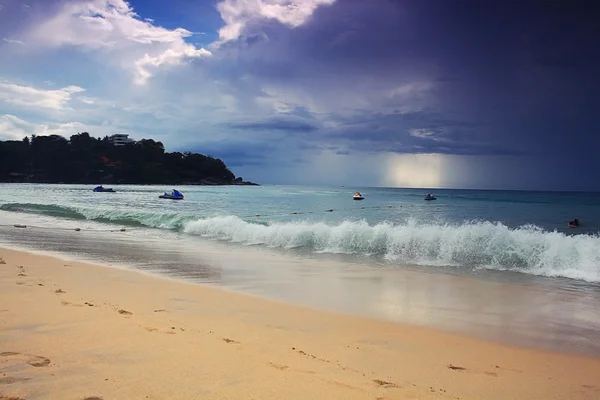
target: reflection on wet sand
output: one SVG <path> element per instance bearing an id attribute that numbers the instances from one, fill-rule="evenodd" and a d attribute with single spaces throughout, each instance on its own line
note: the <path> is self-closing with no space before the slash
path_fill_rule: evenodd
<path id="1" fill-rule="evenodd" d="M 381 265 L 361 263 L 361 259 L 344 256 L 295 256 L 294 252 L 227 244 L 171 233 L 147 232 L 143 231 L 107 233 L 73 232 L 54 232 L 50 235 L 34 230 L 0 229 L 0 243 L 27 249 L 60 253 L 76 259 L 93 261 L 120 267 L 131 267 L 144 271 L 196 283 L 214 284 L 226 288 L 317 308 L 430 327 L 526 346 L 541 347 L 570 352 L 600 354 L 600 344 L 593 340 L 600 332 L 600 315 L 595 308 L 600 302 L 600 292 L 592 285 L 582 285 L 570 281 L 545 278 L 504 275 L 500 278 L 492 273 L 481 272 L 479 277 L 465 276 L 452 271 L 435 270 L 419 271 L 412 268 L 385 268 Z"/>

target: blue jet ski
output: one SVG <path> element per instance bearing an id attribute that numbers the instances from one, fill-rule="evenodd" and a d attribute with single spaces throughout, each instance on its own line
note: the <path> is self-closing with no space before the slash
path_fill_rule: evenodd
<path id="1" fill-rule="evenodd" d="M 180 200 L 184 199 L 184 197 L 182 193 L 177 190 L 173 189 L 171 193 L 165 193 L 161 195 L 159 195 L 159 198 L 164 199 Z"/>
<path id="2" fill-rule="evenodd" d="M 116 191 L 111 188 L 105 188 L 101 185 L 96 187 L 93 189 L 93 192 L 114 192 Z"/>

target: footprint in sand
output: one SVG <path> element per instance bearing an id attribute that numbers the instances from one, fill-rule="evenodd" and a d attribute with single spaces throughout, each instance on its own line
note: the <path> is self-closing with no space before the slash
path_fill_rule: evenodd
<path id="1" fill-rule="evenodd" d="M 467 368 L 459 366 L 456 366 L 452 364 L 450 364 L 446 367 L 449 369 L 460 372 L 467 371 Z M 487 371 L 483 371 L 483 374 L 493 377 L 497 378 L 499 376 L 497 372 Z M 475 371 L 474 373 L 481 373 L 481 371 Z M 497 365 L 496 368 L 498 368 Z M 473 373 L 472 371 L 470 372 Z"/>
<path id="2" fill-rule="evenodd" d="M 119 314 L 128 316 L 132 315 L 132 312 L 126 311 L 128 310 L 120 309 L 118 311 Z"/>
<path id="3" fill-rule="evenodd" d="M 372 381 L 380 387 L 387 388 L 401 388 L 401 386 L 392 382 L 390 382 L 378 379 L 375 379 Z"/>
<path id="4" fill-rule="evenodd" d="M 465 371 L 466 369 L 466 368 L 450 364 L 446 367 L 449 369 L 457 371 Z"/>
<path id="5" fill-rule="evenodd" d="M 66 301 L 61 301 L 61 304 L 67 306 L 79 307 L 83 307 L 83 305 L 81 304 L 77 304 Z"/>
<path id="6" fill-rule="evenodd" d="M 12 384 L 15 383 L 28 380 L 31 378 L 21 378 L 13 377 L 7 376 L 9 377 L 4 377 L 0 378 L 0 385 Z"/>
<path id="7" fill-rule="evenodd" d="M 221 339 L 227 343 L 236 344 L 240 344 L 240 342 L 238 341 L 227 338 L 225 338 Z"/>
<path id="8" fill-rule="evenodd" d="M 92 397 L 87 397 L 83 399 L 85 400 L 103 400 L 103 398 L 101 397 L 94 396 Z"/>
<path id="9" fill-rule="evenodd" d="M 49 365 L 51 361 L 47 357 L 26 354 L 22 354 L 17 352 L 4 352 L 0 353 L 0 357 L 6 357 L 25 358 L 25 361 L 30 365 L 34 367 L 45 367 Z"/>
<path id="10" fill-rule="evenodd" d="M 600 388 L 592 385 L 583 384 L 585 385 L 582 385 L 583 388 L 591 391 L 598 392 L 600 393 Z"/>
<path id="11" fill-rule="evenodd" d="M 290 368 L 289 366 L 285 365 L 281 365 L 270 362 L 269 365 L 279 370 L 284 371 L 289 370 Z"/>
<path id="12" fill-rule="evenodd" d="M 268 364 L 272 367 L 281 371 L 287 371 L 301 373 L 313 375 L 317 373 L 315 371 L 298 369 L 293 369 L 286 365 L 282 365 L 271 362 Z"/>
<path id="13" fill-rule="evenodd" d="M 502 367 L 498 365 L 495 365 L 495 369 L 506 371 L 514 372 L 518 373 L 522 373 L 523 371 L 518 369 Z"/>
<path id="14" fill-rule="evenodd" d="M 28 364 L 34 367 L 45 367 L 49 365 L 51 360 L 45 357 L 38 356 L 34 356 L 35 358 L 29 361 L 28 360 Z"/>
<path id="15" fill-rule="evenodd" d="M 144 327 L 145 330 L 149 332 L 158 332 L 171 335 L 175 334 L 177 333 L 172 330 L 164 331 L 159 331 L 159 329 L 158 328 L 150 327 Z"/>
<path id="16" fill-rule="evenodd" d="M 0 394 L 0 400 L 26 400 L 20 397 L 4 396 Z"/>

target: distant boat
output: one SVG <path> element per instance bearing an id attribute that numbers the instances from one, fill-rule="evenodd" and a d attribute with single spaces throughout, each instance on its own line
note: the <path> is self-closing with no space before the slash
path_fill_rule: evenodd
<path id="1" fill-rule="evenodd" d="M 361 192 L 356 192 L 353 196 L 353 200 L 362 200 L 365 198 L 359 193 Z"/>
<path id="2" fill-rule="evenodd" d="M 184 199 L 184 197 L 182 193 L 175 189 L 173 189 L 171 193 L 165 193 L 161 195 L 159 195 L 159 198 L 164 199 L 180 200 Z"/>
<path id="3" fill-rule="evenodd" d="M 427 194 L 424 199 L 424 200 L 429 201 L 435 200 L 437 199 L 436 197 L 431 195 L 432 194 Z"/>
<path id="4" fill-rule="evenodd" d="M 114 192 L 116 191 L 111 188 L 105 188 L 101 185 L 96 187 L 93 189 L 93 192 Z"/>

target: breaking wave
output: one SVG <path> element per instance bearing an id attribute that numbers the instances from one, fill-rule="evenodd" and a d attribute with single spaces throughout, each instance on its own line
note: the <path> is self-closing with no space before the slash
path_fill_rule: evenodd
<path id="1" fill-rule="evenodd" d="M 147 227 L 169 229 L 178 229 L 182 227 L 184 222 L 192 218 L 175 213 L 154 212 L 142 211 L 136 212 L 95 207 L 73 207 L 50 204 L 18 203 L 7 203 L 0 206 L 0 210 L 5 211 L 49 216 L 74 220 L 86 220 L 138 227 L 145 226 Z"/>
<path id="2" fill-rule="evenodd" d="M 346 221 L 336 225 L 310 222 L 276 223 L 267 226 L 250 223 L 234 216 L 204 219 L 186 223 L 184 229 L 186 233 L 237 243 L 286 248 L 307 248 L 315 252 L 351 254 L 382 257 L 393 263 L 406 264 L 464 267 L 474 269 L 480 268 L 515 271 L 544 276 L 558 276 L 600 283 L 600 237 L 595 235 L 581 235 L 569 236 L 562 233 L 545 231 L 535 226 L 524 226 L 514 230 L 500 223 L 482 222 L 465 223 L 460 225 L 418 224 L 412 221 L 402 224 L 383 223 L 371 225 L 364 221 L 356 222 Z"/>
<path id="3" fill-rule="evenodd" d="M 454 266 L 460 268 L 506 270 L 545 276 L 563 277 L 585 280 L 589 282 L 600 282 L 600 236 L 587 234 L 573 235 L 548 231 L 532 225 L 524 226 L 514 229 L 500 223 L 484 222 L 471 222 L 460 224 L 420 223 L 410 220 L 400 224 L 384 223 L 370 225 L 365 221 L 345 221 L 337 224 L 321 222 L 307 221 L 268 223 L 242 219 L 235 216 L 205 217 L 163 212 L 135 211 L 90 207 L 73 207 L 24 203 L 9 203 L 0 206 L 0 210 L 43 215 L 78 220 L 91 220 L 106 223 L 167 229 L 218 240 L 250 245 L 261 245 L 278 248 L 300 248 L 319 253 L 339 253 L 384 259 L 393 264 L 404 264 L 438 266 Z"/>

